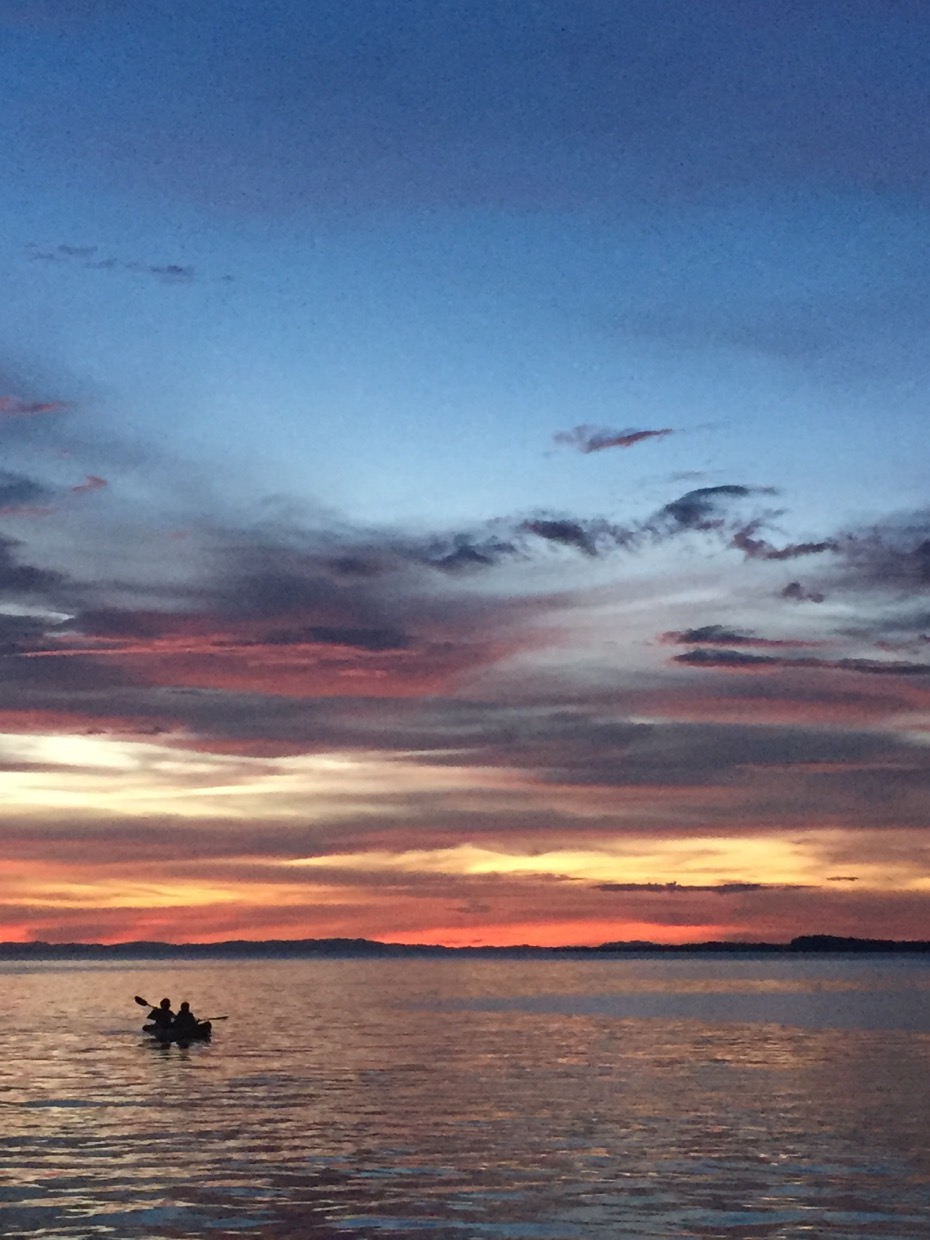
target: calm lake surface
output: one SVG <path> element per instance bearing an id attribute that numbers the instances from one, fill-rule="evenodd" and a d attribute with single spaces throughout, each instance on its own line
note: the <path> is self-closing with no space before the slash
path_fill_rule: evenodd
<path id="1" fill-rule="evenodd" d="M 829 956 L 812 958 L 430 959 L 0 965 L 0 1236 L 60 1239 L 78 1237 L 211 1237 L 556 1240 L 563 1238 L 865 1238 L 930 1236 L 930 962 L 926 958 Z M 199 1015 L 228 1015 L 209 1046 L 157 1047 L 141 1036 L 135 995 L 189 999 Z"/>

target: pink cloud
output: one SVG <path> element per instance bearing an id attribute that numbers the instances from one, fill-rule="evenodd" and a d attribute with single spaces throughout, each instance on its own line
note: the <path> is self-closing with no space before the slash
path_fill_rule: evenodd
<path id="1" fill-rule="evenodd" d="M 648 439 L 663 437 L 673 433 L 671 428 L 642 430 L 630 429 L 620 431 L 583 425 L 578 425 L 570 431 L 557 433 L 554 437 L 555 441 L 577 448 L 581 452 L 587 454 L 611 448 L 628 448 Z"/>
<path id="2" fill-rule="evenodd" d="M 107 480 L 95 475 L 87 475 L 84 482 L 71 488 L 72 492 L 77 493 L 86 493 L 103 489 L 108 485 Z"/>

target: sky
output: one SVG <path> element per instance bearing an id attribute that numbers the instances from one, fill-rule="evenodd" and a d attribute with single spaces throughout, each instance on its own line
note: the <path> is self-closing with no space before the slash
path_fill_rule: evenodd
<path id="1" fill-rule="evenodd" d="M 786 940 L 807 933 L 930 938 L 930 297 L 930 8 L 921 0 L 348 0 L 0 0 L 0 941 L 102 942 L 344 937 L 459 945 Z"/>

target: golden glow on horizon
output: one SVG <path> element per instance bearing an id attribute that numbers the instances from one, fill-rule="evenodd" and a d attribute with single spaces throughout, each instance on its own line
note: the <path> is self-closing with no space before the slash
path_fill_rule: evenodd
<path id="1" fill-rule="evenodd" d="M 635 837 L 588 849 L 557 849 L 528 853 L 518 853 L 466 844 L 444 849 L 391 852 L 384 850 L 303 858 L 279 863 L 288 866 L 374 872 L 378 871 L 464 875 L 545 876 L 600 883 L 652 883 L 665 881 L 664 876 L 673 872 L 680 885 L 712 885 L 728 882 L 765 882 L 769 884 L 818 883 L 824 867 L 814 849 L 806 849 L 803 843 L 772 836 L 754 837 L 679 839 Z"/>
<path id="2" fill-rule="evenodd" d="M 281 937 L 367 937 L 407 942 L 585 944 L 624 939 L 677 942 L 723 938 L 785 937 L 826 927 L 791 920 L 817 906 L 833 917 L 856 916 L 852 893 L 894 896 L 930 893 L 930 848 L 921 829 L 846 830 L 836 823 L 739 835 L 672 834 L 694 810 L 703 790 L 678 786 L 619 789 L 547 784 L 511 766 L 472 769 L 423 761 L 416 754 L 334 753 L 267 758 L 187 748 L 191 738 L 130 739 L 58 733 L 3 735 L 9 767 L 2 786 L 11 849 L 0 867 L 14 937 L 71 937 L 113 942 L 142 937 L 202 940 L 263 937 L 273 923 Z M 558 847 L 560 822 L 573 820 L 572 847 Z M 443 846 L 467 830 L 472 811 L 477 830 L 468 842 Z M 82 823 L 106 826 L 82 844 Z M 721 904 L 720 887 L 746 884 Z M 438 841 L 435 847 L 404 848 L 417 839 Z M 158 817 L 159 829 L 146 838 L 147 820 Z M 118 843 L 110 857 L 105 841 L 112 830 Z M 785 913 L 773 914 L 772 888 Z M 726 789 L 710 790 L 724 807 Z M 902 906 L 899 925 L 915 915 Z M 344 823 L 346 843 L 334 846 Z"/>
<path id="3" fill-rule="evenodd" d="M 320 906 L 340 901 L 342 896 L 324 887 L 255 883 L 223 884 L 192 881 L 129 881 L 123 877 L 49 880 L 32 876 L 31 880 L 21 881 L 17 890 L 7 891 L 4 901 L 5 907 L 58 909 L 67 908 L 120 909 L 145 910 L 176 907 L 207 908 L 222 905 L 241 905 L 247 918 L 247 908 Z"/>

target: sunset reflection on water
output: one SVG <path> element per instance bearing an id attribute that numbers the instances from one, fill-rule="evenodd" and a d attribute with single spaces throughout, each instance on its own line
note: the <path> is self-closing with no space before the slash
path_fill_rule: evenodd
<path id="1" fill-rule="evenodd" d="M 347 1237 L 635 1237 L 924 1237 L 930 1197 L 930 1160 L 925 1118 L 930 1110 L 930 967 L 920 961 L 647 959 L 527 961 L 448 959 L 2 966 L 0 994 L 7 1014 L 0 1063 L 0 1233 L 8 1237 L 186 1237 L 190 1236 Z M 158 1047 L 143 1040 L 133 994 L 189 999 L 202 1015 L 225 1015 L 210 1046 Z"/>

